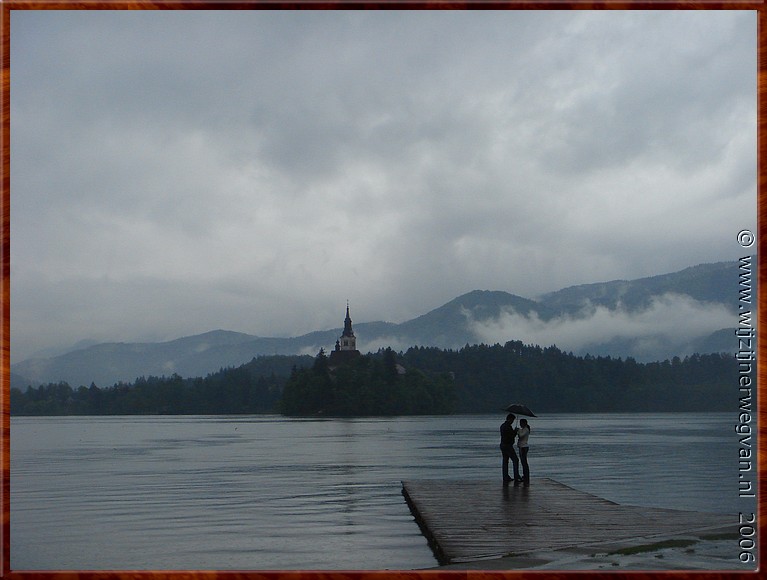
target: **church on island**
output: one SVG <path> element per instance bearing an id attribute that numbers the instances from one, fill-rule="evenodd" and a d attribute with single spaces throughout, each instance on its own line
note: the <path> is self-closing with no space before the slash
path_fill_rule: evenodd
<path id="1" fill-rule="evenodd" d="M 330 354 L 328 362 L 329 367 L 334 368 L 353 360 L 361 355 L 360 351 L 356 349 L 356 338 L 353 331 L 349 310 L 349 305 L 347 300 L 346 316 L 344 322 L 344 328 L 342 334 L 335 344 L 335 348 Z"/>

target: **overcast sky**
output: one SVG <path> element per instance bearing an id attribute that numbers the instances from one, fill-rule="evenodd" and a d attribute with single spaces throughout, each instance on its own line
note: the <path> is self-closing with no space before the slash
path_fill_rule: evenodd
<path id="1" fill-rule="evenodd" d="M 14 363 L 44 348 L 72 345 L 79 341 L 161 341 L 221 328 L 265 336 L 291 336 L 341 326 L 348 298 L 355 323 L 376 320 L 402 323 L 473 289 L 502 290 L 530 298 L 574 284 L 649 276 L 745 255 L 735 239 L 740 229 L 756 229 L 756 12 L 692 11 L 391 12 L 13 11 L 11 18 L 11 335 Z"/>

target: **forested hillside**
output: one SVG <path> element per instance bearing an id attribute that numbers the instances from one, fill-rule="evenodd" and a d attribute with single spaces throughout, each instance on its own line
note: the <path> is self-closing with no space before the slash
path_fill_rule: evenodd
<path id="1" fill-rule="evenodd" d="M 563 352 L 555 346 L 547 347 L 524 345 L 519 341 L 511 341 L 503 345 L 483 345 L 467 346 L 457 351 L 428 348 L 411 348 L 402 358 L 402 362 L 430 372 L 448 371 L 454 374 L 458 409 L 462 412 L 486 412 L 496 410 L 510 402 L 525 402 L 537 412 L 668 411 L 720 411 L 732 409 L 737 401 L 737 365 L 733 356 L 724 354 L 693 355 L 682 360 L 676 357 L 662 362 L 638 363 L 633 359 L 588 356 L 582 357 Z"/>
<path id="2" fill-rule="evenodd" d="M 244 414 L 284 411 L 291 414 L 323 413 L 345 415 L 497 412 L 510 402 L 526 402 L 536 413 L 565 412 L 662 411 L 725 411 L 737 408 L 738 367 L 733 355 L 709 354 L 649 363 L 610 357 L 574 356 L 553 346 L 544 348 L 512 340 L 504 345 L 475 345 L 456 350 L 414 347 L 396 356 L 396 363 L 405 368 L 404 376 L 395 381 L 391 371 L 393 360 L 385 361 L 387 350 L 363 357 L 359 365 L 335 370 L 336 399 L 326 399 L 309 385 L 315 379 L 307 372 L 317 365 L 317 356 L 260 356 L 242 367 L 223 369 L 204 378 L 160 377 L 140 378 L 132 384 L 120 383 L 107 388 L 81 386 L 74 388 L 62 381 L 26 390 L 11 390 L 11 413 L 17 415 L 116 414 Z M 444 382 L 449 375 L 452 384 L 447 388 Z M 292 386 L 284 388 L 292 376 Z"/>

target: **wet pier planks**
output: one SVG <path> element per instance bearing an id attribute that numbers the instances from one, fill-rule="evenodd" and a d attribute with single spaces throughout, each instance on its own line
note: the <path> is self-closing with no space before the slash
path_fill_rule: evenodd
<path id="1" fill-rule="evenodd" d="M 653 538 L 681 535 L 709 530 L 721 530 L 725 515 L 620 505 L 610 501 L 572 488 L 548 478 L 534 478 L 528 488 L 522 484 L 505 486 L 499 481 L 471 480 L 427 480 L 402 482 L 405 499 L 441 564 L 478 561 L 510 555 L 517 555 L 610 543 L 630 546 L 633 538 L 639 544 Z"/>

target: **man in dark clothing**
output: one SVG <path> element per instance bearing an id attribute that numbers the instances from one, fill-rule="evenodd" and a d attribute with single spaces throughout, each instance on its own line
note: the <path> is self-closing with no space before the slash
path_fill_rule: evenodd
<path id="1" fill-rule="evenodd" d="M 500 427 L 500 436 L 501 434 L 500 448 L 503 459 L 502 465 L 503 479 L 504 484 L 510 483 L 513 479 L 509 476 L 508 465 L 510 457 L 513 465 L 514 481 L 518 483 L 522 481 L 519 474 L 519 460 L 513 446 L 516 434 L 516 430 L 512 425 L 516 415 L 510 414 L 506 416 L 506 420 Z"/>

